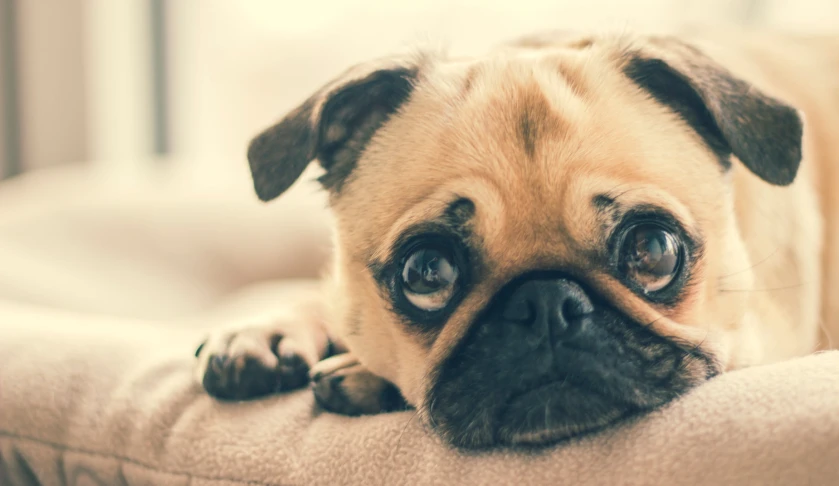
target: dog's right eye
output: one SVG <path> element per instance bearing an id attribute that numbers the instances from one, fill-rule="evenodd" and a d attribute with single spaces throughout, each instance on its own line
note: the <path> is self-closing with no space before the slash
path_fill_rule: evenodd
<path id="1" fill-rule="evenodd" d="M 458 269 L 452 258 L 439 249 L 431 248 L 421 248 L 414 251 L 405 259 L 401 275 L 403 292 L 408 301 L 418 308 L 427 311 L 436 311 L 444 308 L 452 298 L 459 275 Z"/>

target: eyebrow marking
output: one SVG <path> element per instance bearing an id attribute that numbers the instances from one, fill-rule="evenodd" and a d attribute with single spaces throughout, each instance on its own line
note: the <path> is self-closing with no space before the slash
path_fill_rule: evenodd
<path id="1" fill-rule="evenodd" d="M 605 194 L 597 194 L 592 198 L 592 202 L 597 209 L 603 211 L 607 210 L 611 207 L 617 204 L 614 198 Z"/>
<path id="2" fill-rule="evenodd" d="M 475 212 L 475 206 L 473 202 L 466 198 L 458 198 L 447 207 L 443 214 L 443 219 L 447 225 L 458 232 L 463 232 L 466 226 L 474 216 Z"/>
<path id="3" fill-rule="evenodd" d="M 606 194 L 597 194 L 592 199 L 592 203 L 599 217 L 602 218 L 607 226 L 617 224 L 621 217 L 623 212 L 623 208 L 621 204 L 616 201 L 614 197 Z"/>

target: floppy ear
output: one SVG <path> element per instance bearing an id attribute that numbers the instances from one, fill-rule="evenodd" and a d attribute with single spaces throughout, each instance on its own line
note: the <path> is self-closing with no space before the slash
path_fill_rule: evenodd
<path id="1" fill-rule="evenodd" d="M 278 197 L 295 182 L 313 159 L 317 158 L 327 173 L 319 179 L 326 188 L 339 191 L 342 183 L 353 169 L 358 158 L 374 134 L 410 95 L 418 69 L 417 63 L 391 59 L 355 66 L 322 88 L 281 120 L 255 137 L 248 147 L 248 159 L 256 192 L 261 200 L 268 201 Z"/>
<path id="2" fill-rule="evenodd" d="M 770 184 L 782 186 L 791 184 L 795 179 L 802 156 L 802 120 L 797 110 L 781 101 L 763 93 L 749 83 L 735 76 L 722 66 L 693 47 L 671 38 L 655 38 L 638 50 L 630 52 L 623 69 L 624 73 L 659 102 L 667 106 L 683 118 L 720 156 L 726 167 L 729 163 L 729 155 L 733 154 L 752 172 Z"/>

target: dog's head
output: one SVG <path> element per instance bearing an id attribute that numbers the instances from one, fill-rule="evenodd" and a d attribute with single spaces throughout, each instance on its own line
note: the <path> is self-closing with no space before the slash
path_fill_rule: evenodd
<path id="1" fill-rule="evenodd" d="M 802 124 L 797 111 L 739 79 L 696 50 L 672 39 L 578 39 L 556 44 L 510 46 L 481 59 L 449 60 L 434 56 L 388 59 L 354 67 L 252 141 L 248 154 L 257 193 L 264 201 L 277 197 L 293 183 L 312 160 L 319 160 L 337 224 L 333 294 L 338 327 L 349 348 L 370 370 L 392 381 L 430 424 L 452 443 L 470 448 L 499 443 L 540 443 L 595 429 L 628 415 L 662 405 L 722 370 L 735 343 L 713 338 L 741 326 L 746 295 L 720 292 L 720 277 L 742 268 L 746 252 L 733 217 L 730 171 L 746 169 L 769 185 L 788 185 L 794 181 L 801 157 Z M 732 277 L 748 284 L 749 270 Z"/>

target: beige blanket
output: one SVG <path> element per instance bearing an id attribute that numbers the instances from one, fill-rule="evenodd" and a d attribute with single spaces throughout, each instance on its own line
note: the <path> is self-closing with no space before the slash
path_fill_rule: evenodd
<path id="1" fill-rule="evenodd" d="M 236 291 L 268 278 L 315 274 L 318 260 L 304 260 L 327 227 L 316 209 L 323 204 L 307 199 L 312 186 L 300 186 L 301 197 L 285 196 L 281 205 L 263 206 L 253 201 L 244 171 L 239 184 L 209 182 L 206 176 L 183 178 L 207 184 L 204 188 L 153 178 L 132 188 L 65 173 L 35 175 L 0 185 L 0 485 L 226 485 L 570 484 L 574 485 L 673 484 L 839 485 L 839 351 L 721 376 L 664 410 L 599 434 L 542 450 L 462 453 L 447 448 L 409 413 L 351 419 L 318 412 L 308 391 L 250 403 L 220 404 L 202 393 L 191 379 L 192 353 L 205 327 L 276 304 L 282 286 L 253 287 L 250 292 Z"/>
<path id="2" fill-rule="evenodd" d="M 45 311 L 6 304 L 0 307 L 0 485 L 205 485 L 586 484 L 756 484 L 769 485 L 839 484 L 839 351 L 785 363 L 727 374 L 708 383 L 664 410 L 599 434 L 539 451 L 496 451 L 467 454 L 448 449 L 409 413 L 350 418 L 318 412 L 308 390 L 253 403 L 222 404 L 203 394 L 192 381 L 190 354 L 199 334 L 196 330 Z"/>

